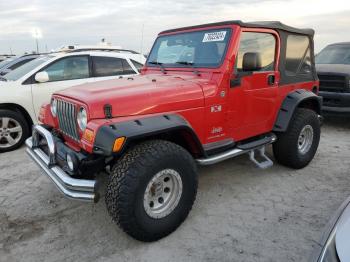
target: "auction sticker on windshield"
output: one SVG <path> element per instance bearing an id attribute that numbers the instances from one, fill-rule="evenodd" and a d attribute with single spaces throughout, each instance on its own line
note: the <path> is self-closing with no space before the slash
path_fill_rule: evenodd
<path id="1" fill-rule="evenodd" d="M 204 37 L 202 42 L 206 42 L 223 41 L 225 39 L 226 31 L 219 31 L 217 32 L 205 33 Z"/>

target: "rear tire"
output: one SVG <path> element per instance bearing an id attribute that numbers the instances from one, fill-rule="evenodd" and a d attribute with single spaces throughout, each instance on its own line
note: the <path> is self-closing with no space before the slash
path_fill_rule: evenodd
<path id="1" fill-rule="evenodd" d="M 318 147 L 320 138 L 320 122 L 317 115 L 313 110 L 302 108 L 297 108 L 286 132 L 277 134 L 277 141 L 273 145 L 274 156 L 278 163 L 296 169 L 302 168 L 308 165 L 314 157 Z"/>
<path id="2" fill-rule="evenodd" d="M 159 140 L 152 140 L 137 145 L 129 150 L 112 168 L 105 199 L 108 211 L 115 222 L 128 234 L 137 240 L 149 242 L 158 240 L 170 234 L 185 220 L 189 213 L 195 200 L 198 185 L 196 165 L 192 157 L 185 149 L 171 142 Z"/>
<path id="3" fill-rule="evenodd" d="M 8 110 L 0 110 L 0 153 L 12 151 L 18 148 L 23 144 L 25 140 L 30 135 L 29 127 L 25 119 L 19 112 Z"/>

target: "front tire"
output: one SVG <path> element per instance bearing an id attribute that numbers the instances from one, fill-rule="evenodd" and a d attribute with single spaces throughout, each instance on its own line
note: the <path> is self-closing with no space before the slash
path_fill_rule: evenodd
<path id="1" fill-rule="evenodd" d="M 308 165 L 314 157 L 318 147 L 320 138 L 320 122 L 317 115 L 313 110 L 302 108 L 297 108 L 286 132 L 277 134 L 277 141 L 273 145 L 274 156 L 278 163 L 296 169 L 302 168 Z"/>
<path id="2" fill-rule="evenodd" d="M 138 240 L 148 242 L 157 240 L 170 234 L 185 220 L 189 213 L 195 200 L 198 185 L 196 165 L 191 155 L 183 148 L 171 142 L 159 140 L 151 140 L 137 145 L 128 151 L 112 168 L 105 199 L 108 211 L 115 222 L 128 234 Z"/>
<path id="3" fill-rule="evenodd" d="M 28 125 L 24 117 L 18 112 L 13 111 L 9 110 L 0 110 L 0 153 L 12 151 L 18 148 L 23 144 L 25 140 L 29 135 L 30 133 Z"/>

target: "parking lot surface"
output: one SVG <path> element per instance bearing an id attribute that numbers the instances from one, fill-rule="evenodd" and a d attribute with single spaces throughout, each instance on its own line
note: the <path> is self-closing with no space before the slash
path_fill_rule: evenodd
<path id="1" fill-rule="evenodd" d="M 188 218 L 180 228 L 169 236 L 155 243 L 141 243 L 127 236 L 113 223 L 107 213 L 103 199 L 97 205 L 65 199 L 46 176 L 41 175 L 38 167 L 30 160 L 23 148 L 13 152 L 0 155 L 0 261 L 189 261 L 307 261 L 327 222 L 343 200 L 350 195 L 350 121 L 344 117 L 330 120 L 326 119 L 322 132 L 320 147 L 314 160 L 309 166 L 301 170 L 292 170 L 276 164 L 272 168 L 265 170 L 256 169 L 246 155 L 209 167 L 201 168 L 197 200 Z"/>

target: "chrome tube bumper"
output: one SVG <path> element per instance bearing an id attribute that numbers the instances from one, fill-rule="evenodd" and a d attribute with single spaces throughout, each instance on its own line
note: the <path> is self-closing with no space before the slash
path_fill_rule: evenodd
<path id="1" fill-rule="evenodd" d="M 67 197 L 73 199 L 80 200 L 97 202 L 99 197 L 96 188 L 97 183 L 96 180 L 77 179 L 71 177 L 67 174 L 56 164 L 56 160 L 55 156 L 56 152 L 56 148 L 55 141 L 51 133 L 42 126 L 37 125 L 33 127 L 33 136 L 27 139 L 26 142 L 27 149 L 26 150 L 27 153 L 53 182 L 62 193 Z M 39 139 L 41 135 L 47 142 L 48 147 L 49 155 L 39 148 Z"/>

